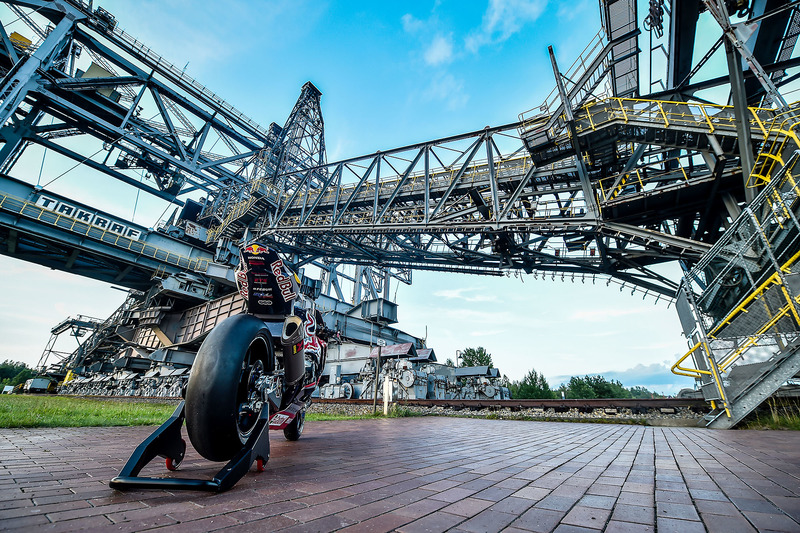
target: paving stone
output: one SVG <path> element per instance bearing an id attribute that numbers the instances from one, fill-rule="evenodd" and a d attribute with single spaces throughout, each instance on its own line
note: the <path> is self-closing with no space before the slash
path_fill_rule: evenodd
<path id="1" fill-rule="evenodd" d="M 511 523 L 511 527 L 516 527 L 538 533 L 548 533 L 554 529 L 565 515 L 565 512 L 543 509 L 534 507 L 521 515 L 518 519 Z"/>
<path id="2" fill-rule="evenodd" d="M 635 523 L 616 521 L 612 519 L 608 523 L 605 530 L 605 533 L 654 533 L 655 530 L 653 525 L 648 525 Z"/>
<path id="3" fill-rule="evenodd" d="M 513 489 L 493 486 L 479 492 L 474 495 L 474 497 L 495 502 L 499 501 L 506 497 L 507 497 L 517 492 Z"/>
<path id="4" fill-rule="evenodd" d="M 550 495 L 536 503 L 536 507 L 546 509 L 561 511 L 567 511 L 575 504 L 578 499 L 577 497 L 571 498 L 567 497 Z"/>
<path id="5" fill-rule="evenodd" d="M 487 509 L 459 525 L 458 528 L 464 531 L 475 533 L 494 533 L 502 530 L 518 517 L 517 515 L 495 511 Z"/>
<path id="6" fill-rule="evenodd" d="M 706 529 L 701 521 L 691 521 L 662 517 L 658 517 L 657 520 L 656 525 L 658 533 L 705 533 Z"/>
<path id="7" fill-rule="evenodd" d="M 753 523 L 758 530 L 767 531 L 800 531 L 800 523 L 799 523 L 787 516 L 778 512 L 774 513 L 765 513 L 750 511 L 743 511 L 744 515 Z"/>
<path id="8" fill-rule="evenodd" d="M 636 506 L 624 504 L 619 504 L 614 507 L 612 516 L 612 520 L 635 523 L 652 526 L 655 522 L 654 509 L 648 506 Z"/>
<path id="9" fill-rule="evenodd" d="M 777 508 L 770 502 L 764 499 L 759 498 L 757 499 L 731 498 L 732 503 L 739 509 L 742 511 L 752 511 L 764 513 L 774 513 L 778 512 Z"/>
<path id="10" fill-rule="evenodd" d="M 106 517 L 99 515 L 82 518 L 78 518 L 36 527 L 35 530 L 40 531 L 54 532 L 87 530 L 91 531 L 112 528 L 111 522 Z M 31 529 L 26 529 L 23 531 L 31 531 Z"/>
<path id="11" fill-rule="evenodd" d="M 390 512 L 366 520 L 340 530 L 341 532 L 362 533 L 382 533 L 392 531 L 401 526 L 411 521 L 409 517 Z"/>
<path id="12" fill-rule="evenodd" d="M 444 531 L 456 525 L 465 520 L 464 517 L 459 516 L 437 511 L 408 524 L 402 525 L 396 529 L 401 533 L 427 533 L 440 531 Z"/>
<path id="13" fill-rule="evenodd" d="M 435 512 L 448 505 L 448 503 L 443 501 L 427 499 L 421 500 L 394 510 L 393 513 L 416 519 L 420 518 L 428 514 Z"/>
<path id="14" fill-rule="evenodd" d="M 535 501 L 538 501 L 550 495 L 552 491 L 549 489 L 538 487 L 531 486 L 527 486 L 513 493 L 513 497 L 523 498 Z"/>
<path id="15" fill-rule="evenodd" d="M 282 530 L 284 533 L 325 533 L 346 527 L 355 523 L 354 521 L 338 515 L 330 515 L 308 522 L 300 523 Z"/>
<path id="16" fill-rule="evenodd" d="M 35 515 L 33 516 L 26 516 L 14 518 L 9 518 L 2 521 L 0 527 L 3 531 L 7 531 L 17 529 L 23 529 L 30 530 L 37 526 L 50 523 L 46 516 L 42 515 Z"/>
<path id="17" fill-rule="evenodd" d="M 800 497 L 771 497 L 772 502 L 784 512 L 794 519 L 795 521 L 800 522 Z"/>
<path id="18" fill-rule="evenodd" d="M 474 498 L 466 498 L 443 508 L 442 511 L 468 518 L 473 516 L 492 505 L 491 501 Z"/>
<path id="19" fill-rule="evenodd" d="M 589 494 L 579 500 L 578 505 L 603 509 L 609 509 L 613 508 L 616 502 L 616 498 L 609 496 L 604 496 Z"/>
<path id="20" fill-rule="evenodd" d="M 697 500 L 728 501 L 728 499 L 722 491 L 717 490 L 695 489 L 691 488 L 689 491 L 692 499 Z"/>
<path id="21" fill-rule="evenodd" d="M 654 495 L 653 493 L 649 494 L 637 493 L 622 491 L 617 500 L 618 503 L 632 505 L 642 505 L 651 507 L 655 507 Z"/>
<path id="22" fill-rule="evenodd" d="M 468 489 L 464 489 L 457 487 L 433 494 L 429 498 L 452 503 L 461 500 L 474 494 L 476 491 Z"/>
<path id="23" fill-rule="evenodd" d="M 254 521 L 250 521 L 225 528 L 225 533 L 231 532 L 236 533 L 261 533 L 282 530 L 297 524 L 297 521 L 283 516 L 273 516 Z"/>
<path id="24" fill-rule="evenodd" d="M 347 528 L 351 531 L 518 531 L 583 531 L 638 532 L 703 531 L 726 533 L 745 531 L 800 531 L 800 434 L 794 432 L 737 431 L 712 434 L 705 430 L 426 417 L 401 419 L 309 422 L 299 444 L 273 438 L 272 457 L 264 474 L 247 474 L 233 489 L 223 494 L 154 490 L 119 492 L 108 489 L 108 480 L 117 474 L 134 447 L 152 432 L 153 428 L 113 428 L 17 429 L 0 431 L 0 529 L 12 531 L 64 531 L 85 528 L 123 532 L 148 530 L 185 531 L 228 529 L 235 531 L 328 531 Z M 159 461 L 147 466 L 143 475 L 211 478 L 221 466 L 205 460 L 190 448 L 180 472 L 167 473 Z M 470 439 L 437 439 L 443 435 L 470 435 Z"/>
<path id="25" fill-rule="evenodd" d="M 739 514 L 740 512 L 733 503 L 726 501 L 700 500 L 695 500 L 694 504 L 696 508 L 700 513 L 722 515 L 730 515 Z"/>
<path id="26" fill-rule="evenodd" d="M 602 483 L 595 483 L 587 489 L 587 494 L 597 495 L 604 496 L 611 496 L 615 498 L 619 495 L 621 490 L 621 486 L 604 484 Z"/>
<path id="27" fill-rule="evenodd" d="M 512 514 L 519 515 L 533 506 L 534 502 L 533 500 L 511 496 L 500 501 L 490 507 L 490 510 Z"/>
<path id="28" fill-rule="evenodd" d="M 701 513 L 702 520 L 710 533 L 729 533 L 733 532 L 740 533 L 750 533 L 756 531 L 744 516 L 737 514 L 728 516 L 726 515 L 717 515 Z"/>
<path id="29" fill-rule="evenodd" d="M 340 500 L 328 502 L 287 512 L 281 513 L 287 517 L 302 522 L 306 522 L 329 515 L 338 513 L 355 507 L 354 504 Z"/>
<path id="30" fill-rule="evenodd" d="M 611 513 L 609 509 L 601 509 L 576 505 L 567 514 L 560 523 L 571 525 L 584 527 L 594 529 L 603 529 Z"/>

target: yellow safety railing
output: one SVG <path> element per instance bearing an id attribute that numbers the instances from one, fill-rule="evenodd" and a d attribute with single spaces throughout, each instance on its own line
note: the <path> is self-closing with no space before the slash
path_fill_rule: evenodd
<path id="1" fill-rule="evenodd" d="M 668 128 L 672 126 L 687 126 L 713 133 L 725 130 L 732 134 L 736 132 L 736 120 L 733 107 L 729 106 L 711 104 L 612 97 L 591 102 L 575 112 L 576 130 L 578 134 L 591 130 L 596 130 L 614 122 L 624 122 L 639 121 Z M 764 121 L 772 121 L 775 111 L 770 109 L 750 108 L 749 123 L 752 130 L 765 133 Z"/>
<path id="2" fill-rule="evenodd" d="M 0 210 L 4 210 L 83 236 L 99 241 L 103 243 L 172 265 L 197 272 L 206 272 L 211 259 L 205 258 L 190 258 L 167 251 L 140 240 L 130 238 L 92 225 L 61 213 L 54 212 L 36 204 L 0 192 Z"/>
<path id="3" fill-rule="evenodd" d="M 627 172 L 620 173 L 602 178 L 598 181 L 598 199 L 602 202 L 610 201 L 616 198 L 626 188 L 632 186 L 636 186 L 638 191 L 644 190 L 646 185 L 656 180 L 664 178 L 665 171 L 658 168 L 653 168 L 651 172 L 645 172 L 648 166 L 642 166 Z M 668 172 L 680 173 L 683 180 L 687 182 L 689 178 L 684 165 L 680 157 L 676 157 L 665 161 L 659 161 L 653 166 L 668 166 L 674 164 L 677 166 Z"/>
<path id="4" fill-rule="evenodd" d="M 263 177 L 250 182 L 248 189 L 249 193 L 247 197 L 234 205 L 234 206 L 218 225 L 213 226 L 208 230 L 206 241 L 208 243 L 215 241 L 230 224 L 244 215 L 257 202 L 263 198 L 271 199 L 276 202 L 280 196 L 280 192 L 275 187 L 269 179 Z M 255 194 L 260 191 L 265 191 L 267 194 Z"/>
<path id="5" fill-rule="evenodd" d="M 796 325 L 800 328 L 800 295 L 793 298 L 784 284 L 783 275 L 792 273 L 792 268 L 800 259 L 800 252 L 796 252 L 771 275 L 753 290 L 712 329 L 706 334 L 706 338 L 698 342 L 672 366 L 671 370 L 674 374 L 697 378 L 711 375 L 721 395 L 727 413 L 729 413 L 721 376 L 751 348 L 758 345 L 760 340 L 785 317 L 792 316 Z M 725 328 L 740 316 L 748 314 L 754 305 L 767 305 L 764 300 L 767 291 L 778 291 L 785 303 L 775 310 L 765 306 L 767 319 L 746 336 L 745 340 L 730 348 L 728 352 L 717 356 L 709 343 L 713 346 Z M 759 225 L 763 227 L 767 219 L 781 225 L 780 218 L 773 214 L 783 212 L 787 219 L 791 216 L 777 189 L 789 185 L 792 193 L 789 198 L 797 198 L 800 194 L 800 188 L 791 173 L 791 169 L 785 169 L 781 182 L 776 184 L 775 190 L 763 199 L 771 206 L 764 221 L 758 221 L 758 213 L 753 212 Z M 710 371 L 682 366 L 685 360 L 699 352 L 709 364 Z"/>
<path id="6" fill-rule="evenodd" d="M 773 314 L 770 319 L 749 336 L 747 341 L 716 363 L 719 370 L 723 373 L 742 354 L 757 342 L 758 338 L 770 329 L 783 317 L 792 314 L 800 325 L 800 318 L 793 304 L 800 304 L 800 295 L 793 300 L 789 295 L 778 272 L 776 272 L 759 286 L 721 321 L 707 335 L 709 339 L 716 340 L 719 333 L 736 318 L 740 315 L 747 312 L 747 308 L 752 304 L 762 298 L 764 294 L 775 286 L 779 287 L 787 303 Z M 682 368 L 678 365 L 703 345 L 701 340 L 671 368 L 687 372 L 702 373 L 709 373 L 701 370 Z M 790 267 L 800 256 L 800 251 L 782 266 L 782 271 L 790 273 Z M 695 374 L 691 377 L 700 377 Z"/>
<path id="7" fill-rule="evenodd" d="M 800 147 L 800 141 L 795 130 L 800 126 L 800 122 L 795 111 L 790 110 L 776 116 L 767 129 L 765 125 L 761 123 L 761 127 L 765 132 L 765 141 L 757 157 L 751 174 L 747 182 L 747 186 L 753 188 L 759 187 L 769 183 L 776 168 L 782 167 L 785 163 L 782 156 L 789 147 L 789 143 L 793 143 L 795 148 Z"/>

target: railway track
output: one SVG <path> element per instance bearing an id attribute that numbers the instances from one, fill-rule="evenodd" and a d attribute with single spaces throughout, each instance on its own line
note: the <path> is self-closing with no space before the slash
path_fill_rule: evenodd
<path id="1" fill-rule="evenodd" d="M 552 409 L 558 412 L 565 412 L 574 409 L 581 411 L 591 411 L 595 409 L 629 409 L 634 412 L 641 411 L 665 409 L 688 408 L 696 412 L 707 412 L 710 406 L 702 399 L 684 398 L 657 398 L 655 399 L 522 399 L 500 400 L 469 400 L 459 399 L 437 400 L 400 400 L 392 403 L 403 406 L 438 407 L 460 410 L 507 409 L 514 411 L 526 409 Z M 134 396 L 64 395 L 78 397 L 90 397 L 96 399 L 135 401 L 179 401 L 179 397 L 145 396 Z M 373 399 L 326 399 L 314 398 L 313 402 L 320 404 L 373 405 Z"/>
<path id="2" fill-rule="evenodd" d="M 400 400 L 394 403 L 405 406 L 430 407 L 439 407 L 459 410 L 508 409 L 515 411 L 526 409 L 552 409 L 557 412 L 566 412 L 572 409 L 576 409 L 580 412 L 590 412 L 596 409 L 629 409 L 633 412 L 644 412 L 652 410 L 688 408 L 696 412 L 705 412 L 710 410 L 709 406 L 703 399 L 683 398 L 659 398 L 655 399 L 522 399 L 500 400 L 466 400 L 460 399 L 438 400 Z M 315 399 L 314 403 L 329 404 L 372 404 L 374 400 L 360 399 Z"/>

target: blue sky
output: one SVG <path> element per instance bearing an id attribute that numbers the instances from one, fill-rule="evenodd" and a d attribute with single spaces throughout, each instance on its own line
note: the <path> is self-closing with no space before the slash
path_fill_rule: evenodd
<path id="1" fill-rule="evenodd" d="M 498 0 L 487 2 L 193 2 L 183 1 L 99 2 L 116 16 L 120 26 L 225 99 L 263 125 L 285 122 L 303 83 L 310 80 L 321 89 L 329 161 L 515 121 L 519 113 L 538 105 L 555 85 L 546 47 L 553 44 L 560 63 L 567 67 L 600 28 L 596 0 L 569 2 Z M 460 348 L 482 345 L 493 355 L 496 365 L 512 379 L 519 379 L 532 367 L 544 373 L 555 386 L 570 375 L 597 373 L 671 394 L 693 382 L 670 374 L 667 368 L 687 350 L 674 309 L 598 281 L 596 285 L 525 278 L 490 278 L 415 272 L 413 285 L 397 287 L 400 327 L 427 339 L 442 361 Z M 123 294 L 99 283 L 1 257 L 0 266 L 7 274 L 0 286 L 8 296 L 0 302 L 0 337 L 6 339 L 0 357 L 36 363 L 53 326 L 69 314 L 106 316 L 122 302 Z M 130 219 L 133 192 L 120 189 L 111 200 L 78 179 L 76 199 L 92 198 L 97 206 Z M 136 222 L 153 227 L 163 207 L 140 205 Z M 47 302 L 44 309 L 30 301 L 38 296 Z"/>

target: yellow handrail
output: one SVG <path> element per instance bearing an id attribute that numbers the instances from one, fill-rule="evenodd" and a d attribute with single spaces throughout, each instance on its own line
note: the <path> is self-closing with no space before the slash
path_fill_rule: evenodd
<path id="1" fill-rule="evenodd" d="M 699 378 L 705 375 L 712 375 L 712 372 L 697 369 L 680 367 L 680 364 L 695 352 L 699 348 L 704 344 L 702 342 L 698 342 L 694 347 L 677 361 L 671 368 L 672 373 L 690 377 Z"/>

